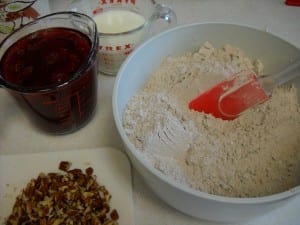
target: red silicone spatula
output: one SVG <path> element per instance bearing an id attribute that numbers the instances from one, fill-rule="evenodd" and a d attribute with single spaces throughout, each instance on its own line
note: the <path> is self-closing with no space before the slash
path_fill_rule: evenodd
<path id="1" fill-rule="evenodd" d="M 227 79 L 217 84 L 194 99 L 189 104 L 189 108 L 197 111 L 206 113 L 225 120 L 231 120 L 236 118 L 244 111 L 269 99 L 271 92 L 274 87 L 285 83 L 300 75 L 300 60 L 298 60 L 279 73 L 271 75 L 256 76 L 256 74 L 252 71 L 242 71 Z"/>

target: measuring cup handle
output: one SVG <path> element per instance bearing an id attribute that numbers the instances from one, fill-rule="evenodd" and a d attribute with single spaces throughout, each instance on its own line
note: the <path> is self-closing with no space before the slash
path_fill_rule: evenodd
<path id="1" fill-rule="evenodd" d="M 177 24 L 177 18 L 175 12 L 169 7 L 163 4 L 156 4 L 155 6 L 155 10 L 150 19 L 151 26 L 158 20 L 162 19 L 163 20 L 167 22 L 169 27 L 171 27 Z M 152 31 L 153 33 L 153 30 Z"/>

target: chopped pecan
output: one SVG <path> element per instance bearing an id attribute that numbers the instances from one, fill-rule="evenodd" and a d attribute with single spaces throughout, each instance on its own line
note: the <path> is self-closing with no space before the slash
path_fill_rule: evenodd
<path id="1" fill-rule="evenodd" d="M 118 210 L 113 209 L 115 210 L 111 210 L 113 211 L 110 213 L 111 218 L 113 221 L 117 221 L 119 219 L 119 215 L 117 211 Z"/>
<path id="2" fill-rule="evenodd" d="M 93 174 L 93 168 L 92 167 L 88 167 L 86 170 L 86 173 L 88 176 L 92 176 Z"/>
<path id="3" fill-rule="evenodd" d="M 99 185 L 93 173 L 93 167 L 88 167 L 83 173 L 81 169 L 74 169 L 70 170 L 71 163 L 63 160 L 59 165 L 59 169 L 64 173 L 50 173 L 46 174 L 42 173 L 35 179 L 32 179 L 21 193 L 16 199 L 12 212 L 5 223 L 6 225 L 19 224 L 29 224 L 54 225 L 65 224 L 104 225 L 117 225 L 119 218 L 117 210 L 111 209 L 109 204 L 111 195 L 104 185 Z"/>
<path id="4" fill-rule="evenodd" d="M 67 161 L 61 161 L 59 165 L 59 169 L 63 171 L 68 171 L 70 169 L 71 165 L 71 163 Z"/>

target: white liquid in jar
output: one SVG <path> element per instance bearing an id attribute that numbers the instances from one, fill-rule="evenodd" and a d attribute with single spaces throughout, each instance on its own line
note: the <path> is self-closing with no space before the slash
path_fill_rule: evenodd
<path id="1" fill-rule="evenodd" d="M 96 24 L 97 24 L 98 32 L 103 33 L 112 33 L 110 34 L 126 32 L 137 28 L 141 26 L 145 23 L 145 18 L 142 16 L 138 14 L 131 11 L 125 10 L 111 10 L 109 11 L 100 13 L 93 18 Z"/>

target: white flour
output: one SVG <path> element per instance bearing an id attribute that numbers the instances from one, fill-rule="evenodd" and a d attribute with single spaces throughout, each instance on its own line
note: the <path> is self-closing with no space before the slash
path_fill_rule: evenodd
<path id="1" fill-rule="evenodd" d="M 188 110 L 188 102 L 200 93 L 219 81 L 243 69 L 253 69 L 257 74 L 261 72 L 263 66 L 258 60 L 251 62 L 239 49 L 226 45 L 220 49 L 216 49 L 209 43 L 205 43 L 197 53 L 188 53 L 180 57 L 166 59 L 158 70 L 151 77 L 143 89 L 129 102 L 123 116 L 123 125 L 130 140 L 153 166 L 168 176 L 172 177 L 177 181 L 199 190 L 214 194 L 239 197 L 267 195 L 283 191 L 300 184 L 300 109 L 295 88 L 283 88 L 275 90 L 271 99 L 267 102 L 248 111 L 233 121 L 225 121 L 197 112 Z"/>

